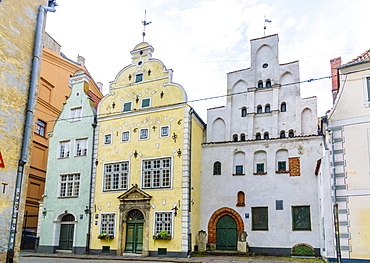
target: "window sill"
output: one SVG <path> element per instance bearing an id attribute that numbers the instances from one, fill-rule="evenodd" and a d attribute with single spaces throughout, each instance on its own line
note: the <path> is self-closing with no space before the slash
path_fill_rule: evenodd
<path id="1" fill-rule="evenodd" d="M 56 159 L 68 159 L 69 157 L 70 156 L 66 157 L 59 157 Z"/>
<path id="2" fill-rule="evenodd" d="M 83 157 L 87 156 L 87 154 L 85 155 L 76 155 L 73 157 Z"/>
<path id="3" fill-rule="evenodd" d="M 245 176 L 245 174 L 233 174 L 233 176 Z"/>
<path id="4" fill-rule="evenodd" d="M 275 171 L 275 173 L 280 174 L 290 173 L 291 172 L 287 170 L 283 170 L 281 171 Z"/>
<path id="5" fill-rule="evenodd" d="M 236 206 L 239 207 L 244 207 L 246 205 L 243 203 L 237 203 Z"/>
<path id="6" fill-rule="evenodd" d="M 64 199 L 73 198 L 77 198 L 80 196 L 59 196 L 58 199 Z"/>
<path id="7" fill-rule="evenodd" d="M 258 173 L 253 173 L 253 175 L 265 175 L 268 173 L 266 172 L 256 172 Z"/>

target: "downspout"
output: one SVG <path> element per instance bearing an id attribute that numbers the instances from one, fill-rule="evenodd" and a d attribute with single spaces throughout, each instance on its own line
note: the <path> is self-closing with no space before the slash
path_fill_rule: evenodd
<path id="1" fill-rule="evenodd" d="M 21 157 L 18 164 L 17 175 L 15 189 L 11 223 L 7 255 L 7 263 L 13 263 L 16 232 L 18 217 L 20 198 L 24 168 L 24 167 L 28 160 L 30 141 L 34 115 L 33 111 L 35 107 L 37 89 L 36 84 L 39 77 L 41 52 L 41 43 L 43 32 L 44 18 L 46 12 L 56 12 L 55 7 L 58 4 L 53 0 L 48 0 L 48 6 L 39 5 L 38 14 L 36 26 L 35 39 L 31 75 L 26 114 L 24 132 L 21 151 Z"/>
<path id="2" fill-rule="evenodd" d="M 192 175 L 191 167 L 192 153 L 192 115 L 194 111 L 194 109 L 190 107 L 189 116 L 190 114 L 189 119 L 189 183 L 188 188 L 189 203 L 188 222 L 188 247 L 188 251 L 187 256 L 189 257 L 191 256 L 192 246 L 192 242 L 191 223 L 191 217 L 192 193 L 192 188 L 191 184 L 192 180 L 191 181 Z"/>
<path id="3" fill-rule="evenodd" d="M 97 125 L 97 121 L 95 116 L 94 118 L 94 122 L 91 124 L 93 128 L 92 143 L 92 157 L 91 164 L 90 183 L 89 194 L 88 207 L 87 207 L 89 210 L 88 217 L 89 215 L 88 222 L 88 230 L 86 244 L 86 249 L 85 253 L 88 254 L 90 254 L 90 241 L 91 237 L 92 217 L 91 207 L 92 191 L 93 175 L 94 163 L 95 165 L 94 156 L 95 136 L 95 132 Z"/>

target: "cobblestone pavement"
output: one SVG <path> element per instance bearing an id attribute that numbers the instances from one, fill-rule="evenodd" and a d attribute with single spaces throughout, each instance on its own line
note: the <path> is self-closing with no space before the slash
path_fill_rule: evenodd
<path id="1" fill-rule="evenodd" d="M 50 254 L 22 253 L 19 262 L 22 263 L 96 263 L 128 262 L 133 263 L 154 262 L 159 263 L 182 262 L 197 263 L 260 263 L 264 262 L 271 263 L 296 262 L 302 262 L 321 263 L 325 261 L 319 259 L 303 259 L 291 258 L 269 257 L 253 257 L 231 256 L 196 256 L 189 258 L 177 258 L 155 257 L 127 256 L 118 257 L 118 256 L 85 255 L 72 255 Z"/>

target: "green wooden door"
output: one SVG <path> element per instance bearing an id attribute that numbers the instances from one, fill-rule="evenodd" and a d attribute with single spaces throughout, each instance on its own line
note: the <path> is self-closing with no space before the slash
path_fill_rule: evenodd
<path id="1" fill-rule="evenodd" d="M 66 250 L 71 250 L 73 245 L 74 226 L 74 224 L 61 224 L 60 238 L 59 243 L 59 249 Z"/>
<path id="2" fill-rule="evenodd" d="M 143 240 L 143 223 L 129 223 L 127 224 L 126 243 L 126 247 L 125 251 L 128 253 L 140 253 L 142 252 Z"/>
<path id="3" fill-rule="evenodd" d="M 221 250 L 236 250 L 237 248 L 237 230 L 236 223 L 232 217 L 226 215 L 222 217 L 221 217 L 216 226 L 216 249 Z"/>
<path id="4" fill-rule="evenodd" d="M 143 227 L 144 219 L 143 215 L 140 211 L 135 209 L 136 210 L 132 210 L 128 213 L 127 218 L 126 245 L 125 252 L 130 253 L 140 253 L 142 252 L 143 242 Z"/>

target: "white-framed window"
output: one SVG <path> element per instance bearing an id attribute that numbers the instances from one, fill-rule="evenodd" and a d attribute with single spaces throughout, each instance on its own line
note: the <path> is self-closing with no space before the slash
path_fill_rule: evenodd
<path id="1" fill-rule="evenodd" d="M 129 163 L 130 162 L 126 161 L 125 162 L 121 162 L 104 164 L 103 186 L 103 191 L 120 190 L 127 189 L 128 185 L 129 171 Z"/>
<path id="2" fill-rule="evenodd" d="M 139 73 L 141 74 L 136 74 L 135 77 L 135 83 L 140 82 L 144 81 L 143 80 L 143 73 Z"/>
<path id="3" fill-rule="evenodd" d="M 76 108 L 71 108 L 70 110 L 70 114 L 69 121 L 72 122 L 76 121 L 80 121 L 82 116 L 82 107 L 74 107 Z"/>
<path id="4" fill-rule="evenodd" d="M 112 134 L 105 134 L 104 137 L 104 145 L 108 145 L 112 144 Z"/>
<path id="5" fill-rule="evenodd" d="M 131 111 L 132 109 L 132 102 L 130 101 L 128 102 L 124 102 L 123 105 L 123 112 Z"/>
<path id="6" fill-rule="evenodd" d="M 86 138 L 82 139 L 76 139 L 75 146 L 75 156 L 86 156 L 87 154 L 88 143 L 88 139 Z"/>
<path id="7" fill-rule="evenodd" d="M 141 103 L 141 108 L 146 108 L 151 106 L 151 98 L 142 98 Z"/>
<path id="8" fill-rule="evenodd" d="M 63 141 L 59 142 L 58 153 L 58 158 L 68 158 L 70 155 L 70 142 L 69 140 L 67 141 Z"/>
<path id="9" fill-rule="evenodd" d="M 366 107 L 370 107 L 370 76 L 368 73 L 367 75 L 363 75 L 363 84 L 364 100 L 364 106 Z"/>
<path id="10" fill-rule="evenodd" d="M 106 233 L 112 235 L 114 235 L 115 225 L 115 213 L 102 213 L 101 215 L 100 234 L 102 233 Z"/>
<path id="11" fill-rule="evenodd" d="M 126 142 L 130 141 L 130 131 L 123 131 L 122 134 L 121 140 L 122 142 Z"/>
<path id="12" fill-rule="evenodd" d="M 156 212 L 155 210 L 155 216 L 154 221 L 155 219 L 154 226 L 154 235 L 159 233 L 162 231 L 167 231 L 172 237 L 173 235 L 173 230 L 172 232 L 173 226 L 173 213 L 169 211 L 160 211 Z"/>
<path id="13" fill-rule="evenodd" d="M 143 188 L 171 188 L 171 160 L 170 156 L 165 158 L 149 159 L 142 161 L 142 168 Z"/>
<path id="14" fill-rule="evenodd" d="M 80 174 L 68 174 L 66 175 L 61 175 L 60 178 L 60 184 L 59 197 L 78 197 L 79 195 L 80 178 Z"/>
<path id="15" fill-rule="evenodd" d="M 43 121 L 39 119 L 38 120 L 36 124 L 36 129 L 35 133 L 43 137 L 45 136 L 46 126 L 46 122 Z"/>
<path id="16" fill-rule="evenodd" d="M 141 140 L 145 140 L 149 139 L 149 128 L 143 128 L 141 129 L 140 130 L 139 139 Z"/>
<path id="17" fill-rule="evenodd" d="M 166 126 L 161 126 L 160 129 L 160 136 L 161 138 L 168 137 L 169 137 L 170 133 L 170 126 L 168 125 L 164 125 Z"/>

